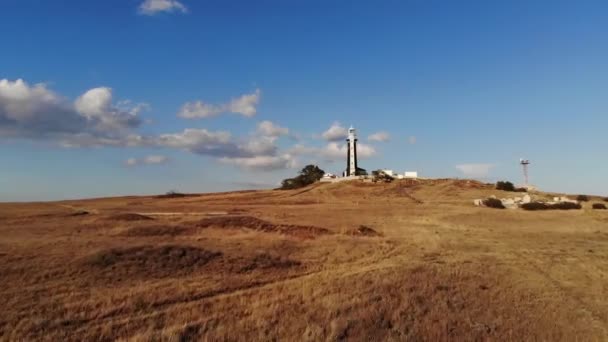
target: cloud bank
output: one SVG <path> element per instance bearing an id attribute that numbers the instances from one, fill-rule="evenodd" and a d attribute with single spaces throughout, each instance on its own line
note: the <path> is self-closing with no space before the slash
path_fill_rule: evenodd
<path id="1" fill-rule="evenodd" d="M 149 106 L 144 103 L 134 103 L 128 100 L 115 101 L 112 87 L 98 87 L 89 89 L 72 101 L 51 90 L 45 83 L 31 85 L 21 79 L 11 81 L 3 78 L 0 82 L 0 140 L 26 139 L 44 141 L 64 147 L 139 147 L 182 150 L 199 155 L 211 157 L 219 162 L 248 170 L 261 170 L 266 171 L 296 167 L 300 161 L 308 161 L 321 158 L 327 161 L 343 160 L 346 155 L 346 143 L 338 141 L 347 136 L 347 130 L 336 121 L 322 135 L 327 142 L 325 146 L 315 147 L 299 144 L 290 148 L 280 145 L 281 138 L 296 136 L 288 128 L 267 120 L 259 122 L 248 136 L 235 137 L 229 131 L 200 128 L 185 128 L 181 131 L 146 135 L 136 132 L 144 124 L 140 114 Z M 210 116 L 225 112 L 237 113 L 247 117 L 255 114 L 260 98 L 260 89 L 253 93 L 239 96 L 222 105 L 201 104 L 202 112 L 195 113 L 191 111 L 182 115 L 189 118 Z M 167 163 L 168 158 L 162 155 L 152 155 L 141 159 L 131 158 L 123 162 L 127 166 L 132 166 Z M 361 159 L 377 154 L 374 146 L 358 143 L 358 154 Z M 381 141 L 388 138 L 379 132 L 370 140 Z"/>
<path id="2" fill-rule="evenodd" d="M 131 130 L 138 127 L 143 123 L 138 114 L 147 106 L 143 104 L 133 105 L 129 102 L 123 102 L 118 105 L 113 104 L 113 98 L 112 89 L 107 87 L 94 88 L 87 91 L 76 99 L 73 103 L 49 89 L 46 85 L 42 83 L 31 85 L 21 79 L 14 81 L 4 79 L 0 81 L 0 138 L 20 138 L 57 141 L 66 146 L 119 145 L 128 141 L 128 136 Z"/>
<path id="3" fill-rule="evenodd" d="M 206 103 L 200 100 L 191 102 L 187 102 L 182 106 L 177 115 L 182 118 L 189 119 L 196 119 L 213 117 L 225 113 L 231 113 L 240 114 L 246 117 L 253 117 L 257 112 L 257 106 L 259 103 L 261 96 L 261 91 L 257 88 L 252 94 L 245 94 L 239 97 L 231 99 L 229 102 L 222 104 L 215 105 Z"/>

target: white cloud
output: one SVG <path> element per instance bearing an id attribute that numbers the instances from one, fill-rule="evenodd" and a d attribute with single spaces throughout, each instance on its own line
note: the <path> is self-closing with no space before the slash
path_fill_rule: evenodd
<path id="1" fill-rule="evenodd" d="M 495 166 L 494 164 L 484 163 L 480 163 L 476 164 L 461 164 L 454 166 L 459 170 L 467 177 L 486 177 L 489 173 Z"/>
<path id="2" fill-rule="evenodd" d="M 179 1 L 175 0 L 145 0 L 139 5 L 138 12 L 144 15 L 154 15 L 161 12 L 175 12 L 188 13 L 188 8 Z"/>
<path id="3" fill-rule="evenodd" d="M 279 126 L 275 124 L 270 121 L 263 121 L 259 123 L 258 122 L 257 131 L 258 133 L 264 136 L 271 137 L 275 137 L 287 135 L 289 134 L 289 130 L 288 128 Z"/>
<path id="4" fill-rule="evenodd" d="M 112 104 L 112 89 L 107 87 L 99 87 L 90 90 L 81 95 L 74 103 L 76 111 L 85 117 L 91 122 L 96 122 L 97 129 L 104 131 L 114 131 L 127 130 L 139 126 L 141 121 L 137 114 L 145 107 L 141 104 L 129 107 L 126 101 L 121 102 L 122 110 L 116 106 Z"/>
<path id="5" fill-rule="evenodd" d="M 245 157 L 231 158 L 225 157 L 220 159 L 220 162 L 235 165 L 242 168 L 252 170 L 256 170 L 269 171 L 281 169 L 294 168 L 296 164 L 295 160 L 290 154 L 285 154 L 280 156 L 263 156 Z"/>
<path id="6" fill-rule="evenodd" d="M 138 113 L 145 107 L 141 104 L 133 105 L 123 102 L 120 108 L 112 104 L 112 92 L 110 88 L 102 87 L 92 89 L 86 92 L 73 103 L 49 89 L 44 83 L 30 85 L 22 79 L 14 81 L 4 79 L 0 81 L 0 138 L 21 138 L 56 141 L 66 145 L 74 146 L 78 145 L 75 140 L 91 145 L 102 144 L 107 141 L 114 145 L 118 145 L 117 141 L 130 134 L 129 130 L 138 127 L 141 123 Z"/>
<path id="7" fill-rule="evenodd" d="M 382 132 L 377 132 L 369 136 L 368 139 L 370 141 L 385 142 L 389 140 L 390 140 L 390 135 L 388 132 L 380 131 Z"/>
<path id="8" fill-rule="evenodd" d="M 416 136 L 411 136 L 409 137 L 408 138 L 408 143 L 412 145 L 416 144 L 417 140 Z"/>
<path id="9" fill-rule="evenodd" d="M 261 91 L 257 88 L 254 93 L 249 94 L 245 94 L 239 97 L 234 98 L 227 103 L 217 105 L 209 104 L 199 100 L 199 101 L 188 102 L 183 105 L 177 115 L 182 118 L 189 119 L 207 118 L 224 113 L 231 113 L 240 114 L 246 117 L 253 117 L 257 112 L 257 106 L 261 97 Z"/>
<path id="10" fill-rule="evenodd" d="M 231 139 L 231 135 L 229 132 L 223 131 L 212 132 L 205 129 L 200 129 L 186 128 L 182 133 L 162 134 L 157 138 L 158 145 L 166 147 L 179 148 L 187 148 L 185 149 L 195 148 L 201 145 L 221 145 L 230 143 Z"/>
<path id="11" fill-rule="evenodd" d="M 330 141 L 336 141 L 346 139 L 347 135 L 348 137 L 348 132 L 347 128 L 343 127 L 339 122 L 334 122 L 330 127 L 330 128 L 323 133 L 322 132 L 322 136 L 325 140 Z"/>
<path id="12" fill-rule="evenodd" d="M 165 156 L 161 155 L 150 155 L 141 159 L 131 158 L 130 158 L 125 161 L 125 165 L 131 167 L 131 166 L 144 165 L 163 164 L 168 162 L 169 158 Z"/>
<path id="13" fill-rule="evenodd" d="M 275 155 L 278 148 L 277 147 L 274 142 L 276 138 L 270 137 L 257 137 L 240 144 L 240 148 L 251 155 L 257 156 L 262 155 Z"/>
<path id="14" fill-rule="evenodd" d="M 257 112 L 256 107 L 259 102 L 261 95 L 260 89 L 256 89 L 254 93 L 250 94 L 246 94 L 239 97 L 231 100 L 226 107 L 228 111 L 234 113 L 241 114 L 248 117 L 254 116 Z"/>

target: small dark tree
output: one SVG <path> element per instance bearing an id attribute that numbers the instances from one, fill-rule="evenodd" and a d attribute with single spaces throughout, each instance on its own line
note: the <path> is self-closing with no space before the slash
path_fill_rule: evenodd
<path id="1" fill-rule="evenodd" d="M 303 180 L 306 185 L 311 184 L 321 179 L 325 173 L 326 172 L 318 167 L 319 166 L 313 165 L 306 165 L 300 172 L 300 176 Z"/>
<path id="2" fill-rule="evenodd" d="M 608 197 L 606 197 L 602 199 L 604 200 L 602 201 L 608 202 Z"/>
<path id="3" fill-rule="evenodd" d="M 496 189 L 499 190 L 514 192 L 516 190 L 514 184 L 508 181 L 498 181 L 496 184 Z"/>
<path id="4" fill-rule="evenodd" d="M 317 181 L 321 179 L 325 173 L 322 169 L 315 165 L 307 165 L 300 171 L 298 176 L 293 178 L 283 179 L 280 189 L 294 189 L 303 187 L 312 184 Z"/>
<path id="5" fill-rule="evenodd" d="M 581 202 L 585 202 L 589 201 L 589 199 L 587 195 L 578 195 L 577 197 L 577 201 Z"/>
<path id="6" fill-rule="evenodd" d="M 603 210 L 607 210 L 608 209 L 605 204 L 601 203 L 594 203 L 592 206 L 593 209 Z"/>

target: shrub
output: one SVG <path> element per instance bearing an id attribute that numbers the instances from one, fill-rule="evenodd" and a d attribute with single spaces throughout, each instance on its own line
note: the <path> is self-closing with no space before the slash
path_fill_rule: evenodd
<path id="1" fill-rule="evenodd" d="M 171 190 L 162 195 L 158 195 L 157 198 L 178 198 L 184 197 L 188 196 L 184 194 L 174 190 Z"/>
<path id="2" fill-rule="evenodd" d="M 604 200 L 602 201 L 608 202 L 608 197 L 606 197 L 602 199 Z"/>
<path id="3" fill-rule="evenodd" d="M 580 204 L 571 202 L 562 202 L 554 204 L 549 204 L 541 202 L 532 202 L 528 203 L 521 204 L 521 208 L 525 210 L 535 211 L 536 210 L 564 210 L 581 209 L 582 207 Z"/>
<path id="4" fill-rule="evenodd" d="M 529 211 L 540 210 L 545 210 L 549 209 L 547 204 L 540 202 L 532 202 L 528 203 L 525 203 L 521 205 L 521 208 L 525 210 L 531 210 Z"/>
<path id="5" fill-rule="evenodd" d="M 550 205 L 549 209 L 568 210 L 577 209 L 581 209 L 582 207 L 580 204 L 571 202 L 561 202 L 551 205 Z"/>
<path id="6" fill-rule="evenodd" d="M 496 189 L 499 190 L 508 191 L 512 192 L 515 191 L 515 187 L 512 182 L 506 181 L 498 181 L 496 184 Z"/>
<path id="7" fill-rule="evenodd" d="M 577 201 L 581 202 L 585 202 L 589 201 L 589 199 L 587 195 L 578 195 L 576 199 Z"/>
<path id="8" fill-rule="evenodd" d="M 492 208 L 501 209 L 505 209 L 504 205 L 503 205 L 501 200 L 494 198 L 488 198 L 483 201 L 483 204 L 488 207 Z"/>
<path id="9" fill-rule="evenodd" d="M 519 187 L 521 188 L 517 188 L 513 191 L 518 192 L 526 192 L 528 191 L 527 188 Z"/>
<path id="10" fill-rule="evenodd" d="M 593 209 L 604 210 L 608 209 L 605 204 L 601 203 L 594 203 L 592 206 Z"/>

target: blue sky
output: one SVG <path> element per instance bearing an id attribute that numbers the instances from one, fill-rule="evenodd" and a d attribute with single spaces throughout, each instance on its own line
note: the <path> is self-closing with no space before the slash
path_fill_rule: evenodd
<path id="1" fill-rule="evenodd" d="M 607 169 L 608 129 L 608 3 L 604 1 L 438 1 L 430 0 L 376 1 L 238 1 L 150 0 L 60 1 L 0 0 L 0 201 L 43 200 L 134 194 L 154 194 L 168 191 L 199 192 L 274 186 L 309 162 L 318 163 L 324 170 L 340 174 L 345 167 L 343 130 L 352 124 L 358 129 L 362 166 L 367 169 L 390 168 L 401 172 L 415 170 L 427 177 L 467 177 L 493 181 L 506 179 L 521 183 L 520 157 L 531 159 L 531 182 L 544 190 L 608 195 Z"/>

